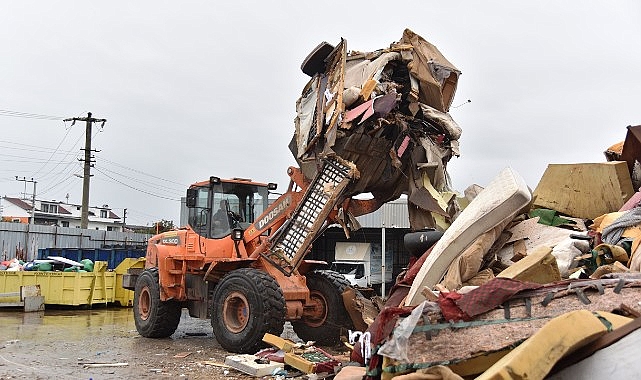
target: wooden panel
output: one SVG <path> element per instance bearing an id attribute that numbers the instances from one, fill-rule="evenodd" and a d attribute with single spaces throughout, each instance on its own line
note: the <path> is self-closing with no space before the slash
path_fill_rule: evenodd
<path id="1" fill-rule="evenodd" d="M 540 246 L 533 252 L 509 267 L 496 276 L 501 277 L 510 278 L 522 281 L 533 282 L 543 284 L 561 280 L 561 278 L 555 257 L 552 254 L 552 249 L 545 246 Z"/>
<path id="2" fill-rule="evenodd" d="M 534 192 L 534 207 L 553 209 L 567 215 L 580 218 L 593 219 L 601 215 L 619 210 L 622 205 L 634 194 L 630 177 L 626 163 L 621 161 L 614 161 L 605 163 L 559 164 L 552 164 L 548 166 Z"/>

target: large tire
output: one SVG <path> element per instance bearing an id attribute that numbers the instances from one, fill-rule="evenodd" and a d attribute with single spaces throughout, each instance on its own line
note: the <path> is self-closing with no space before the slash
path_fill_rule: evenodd
<path id="1" fill-rule="evenodd" d="M 133 305 L 134 317 L 136 328 L 140 335 L 150 338 L 163 338 L 171 336 L 175 331 L 179 323 L 182 309 L 181 304 L 175 301 L 160 301 L 160 289 L 158 271 L 155 267 L 142 272 L 137 279 L 135 287 Z"/>
<path id="2" fill-rule="evenodd" d="M 307 310 L 301 320 L 291 322 L 293 327 L 299 338 L 305 341 L 315 341 L 320 345 L 331 346 L 340 343 L 341 329 L 353 329 L 353 324 L 345 308 L 342 297 L 343 291 L 351 285 L 346 278 L 337 272 L 326 270 L 317 270 L 306 274 L 307 284 L 310 291 L 311 305 L 313 309 L 310 314 Z"/>
<path id="3" fill-rule="evenodd" d="M 282 335 L 285 319 L 285 300 L 281 289 L 275 279 L 265 272 L 251 268 L 241 268 L 228 273 L 217 285 L 214 292 L 213 305 L 211 314 L 213 331 L 218 342 L 225 350 L 238 353 L 253 353 L 266 345 L 262 340 L 266 332 L 278 336 Z"/>

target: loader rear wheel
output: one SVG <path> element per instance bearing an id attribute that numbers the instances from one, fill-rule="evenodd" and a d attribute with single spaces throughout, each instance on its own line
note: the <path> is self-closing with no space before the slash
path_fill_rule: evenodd
<path id="1" fill-rule="evenodd" d="M 350 285 L 348 280 L 337 272 L 326 270 L 318 270 L 306 274 L 307 284 L 310 291 L 311 305 L 305 305 L 305 311 L 301 320 L 292 322 L 293 328 L 299 338 L 305 341 L 315 341 L 320 345 L 331 346 L 340 342 L 341 328 L 353 329 L 353 325 L 343 303 L 342 292 Z"/>
<path id="2" fill-rule="evenodd" d="M 179 323 L 182 309 L 180 303 L 175 301 L 160 301 L 160 288 L 157 268 L 146 269 L 138 278 L 135 287 L 133 305 L 134 317 L 136 328 L 140 335 L 151 338 L 163 338 L 168 337 L 174 333 Z"/>
<path id="3" fill-rule="evenodd" d="M 214 294 L 212 312 L 212 325 L 214 334 L 219 344 L 228 351 L 239 353 L 254 353 L 266 344 L 261 340 L 266 332 L 280 337 L 283 331 L 285 318 L 285 300 L 281 289 L 275 279 L 263 271 L 251 268 L 240 268 L 229 273 L 217 284 Z"/>

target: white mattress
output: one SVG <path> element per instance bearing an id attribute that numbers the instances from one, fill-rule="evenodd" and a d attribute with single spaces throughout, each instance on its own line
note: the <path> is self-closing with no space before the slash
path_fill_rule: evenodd
<path id="1" fill-rule="evenodd" d="M 425 299 L 420 291 L 426 286 L 431 288 L 440 282 L 452 262 L 480 235 L 507 219 L 512 218 L 531 201 L 531 193 L 521 176 L 510 168 L 504 168 L 477 196 L 463 211 L 447 230 L 434 247 L 419 271 L 413 283 L 405 302 L 406 306 L 417 305 Z"/>

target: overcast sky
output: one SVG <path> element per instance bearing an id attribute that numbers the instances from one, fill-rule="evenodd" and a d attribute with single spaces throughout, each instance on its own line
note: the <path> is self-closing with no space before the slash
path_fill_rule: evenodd
<path id="1" fill-rule="evenodd" d="M 26 186 L 14 176 L 37 180 L 37 198 L 82 203 L 81 150 L 84 143 L 84 123 L 63 123 L 61 118 L 92 116 L 108 119 L 103 128 L 94 128 L 93 148 L 98 150 L 92 175 L 90 205 L 108 204 L 119 216 L 127 208 L 127 223 L 146 225 L 163 218 L 178 222 L 180 199 L 189 184 L 211 176 L 243 177 L 265 182 L 277 182 L 282 191 L 288 186 L 287 167 L 296 164 L 287 146 L 294 132 L 295 102 L 309 78 L 300 71 L 301 60 L 322 40 L 335 44 L 345 37 L 348 50 L 371 51 L 389 46 L 408 27 L 432 43 L 462 72 L 451 114 L 464 131 L 460 140 L 461 157 L 452 159 L 448 168 L 455 189 L 461 191 L 471 184 L 486 185 L 503 167 L 512 166 L 534 189 L 549 163 L 604 162 L 603 150 L 625 138 L 626 126 L 641 124 L 641 1 L 626 1 L 323 1 L 319 2 L 297 1 L 4 1 L 0 7 L 0 134 L 0 195 L 21 196 Z"/>

